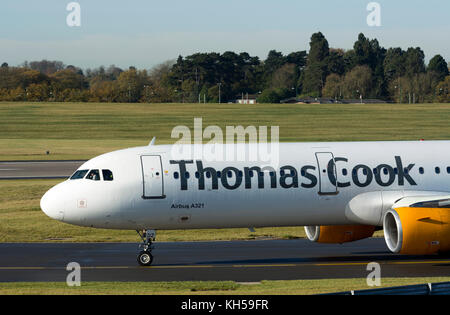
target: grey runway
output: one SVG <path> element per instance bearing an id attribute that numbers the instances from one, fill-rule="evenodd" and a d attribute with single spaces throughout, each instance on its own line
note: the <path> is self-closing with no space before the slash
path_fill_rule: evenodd
<path id="1" fill-rule="evenodd" d="M 62 179 L 67 178 L 75 172 L 85 161 L 0 161 L 0 180 L 19 179 Z"/>
<path id="2" fill-rule="evenodd" d="M 152 267 L 142 267 L 137 264 L 138 245 L 133 243 L 9 244 L 0 244 L 0 282 L 65 281 L 69 271 L 65 271 L 68 263 L 75 262 L 80 264 L 82 281 L 220 281 L 257 282 L 263 280 L 328 279 L 357 278 L 365 278 L 370 274 L 366 266 L 371 262 L 378 262 L 381 266 L 382 277 L 438 277 L 450 276 L 450 258 L 437 256 L 425 257 L 417 257 L 393 255 L 388 252 L 383 239 L 373 238 L 343 245 L 327 245 L 315 244 L 305 240 L 273 240 L 255 241 L 155 243 L 153 253 L 155 257 Z"/>

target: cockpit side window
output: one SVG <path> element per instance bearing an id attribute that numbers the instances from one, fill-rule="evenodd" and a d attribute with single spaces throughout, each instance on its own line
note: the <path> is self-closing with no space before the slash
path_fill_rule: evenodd
<path id="1" fill-rule="evenodd" d="M 106 181 L 113 181 L 114 177 L 113 179 L 113 173 L 109 170 L 102 170 L 103 178 Z"/>
<path id="2" fill-rule="evenodd" d="M 79 170 L 75 172 L 70 178 L 70 180 L 72 180 L 83 179 L 88 172 L 90 170 Z"/>
<path id="3" fill-rule="evenodd" d="M 100 174 L 99 170 L 91 170 L 87 176 L 86 179 L 97 181 L 101 180 L 100 179 Z"/>

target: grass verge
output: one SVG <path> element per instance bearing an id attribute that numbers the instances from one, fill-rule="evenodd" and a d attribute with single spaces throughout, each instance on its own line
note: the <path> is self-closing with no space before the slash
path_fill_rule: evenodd
<path id="1" fill-rule="evenodd" d="M 225 282 L 82 282 L 81 287 L 69 287 L 64 283 L 60 282 L 14 283 L 0 283 L 0 295 L 118 295 L 236 295 L 306 295 L 341 292 L 345 291 L 375 289 L 367 286 L 366 279 L 360 278 L 356 279 L 299 280 L 275 281 L 264 281 L 254 284 L 242 284 L 229 281 Z M 446 282 L 450 281 L 450 277 L 436 277 L 432 278 L 382 278 L 382 287 L 387 287 L 431 283 Z"/>
<path id="2" fill-rule="evenodd" d="M 0 160 L 81 159 L 88 159 L 103 153 L 118 149 L 148 144 L 152 137 L 156 136 L 158 144 L 173 143 L 179 139 L 171 139 L 172 128 L 181 125 L 193 128 L 194 117 L 203 118 L 203 128 L 210 126 L 219 126 L 225 131 L 226 126 L 280 126 L 280 141 L 284 142 L 307 141 L 352 141 L 442 139 L 450 139 L 450 104 L 324 104 L 320 105 L 314 104 L 297 105 L 293 104 L 260 104 L 243 106 L 238 104 L 118 104 L 96 103 L 14 103 L 2 102 L 0 106 Z"/>

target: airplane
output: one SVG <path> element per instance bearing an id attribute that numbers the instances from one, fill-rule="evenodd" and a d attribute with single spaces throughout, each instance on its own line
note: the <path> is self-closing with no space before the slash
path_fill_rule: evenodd
<path id="1" fill-rule="evenodd" d="M 262 161 L 209 161 L 197 158 L 181 159 L 173 154 L 173 145 L 155 145 L 153 140 L 148 146 L 125 149 L 101 155 L 86 162 L 67 180 L 50 189 L 41 199 L 41 208 L 48 217 L 73 225 L 106 229 L 135 230 L 143 240 L 137 260 L 140 265 L 149 266 L 153 263 L 152 245 L 155 240 L 157 230 L 243 228 L 297 226 L 305 228 L 307 238 L 312 242 L 340 244 L 371 237 L 378 230 L 384 230 L 385 241 L 390 252 L 411 255 L 433 255 L 450 251 L 450 141 L 349 142 L 307 143 L 279 143 L 279 165 L 273 167 Z M 230 144 L 223 144 L 223 150 L 230 150 Z M 247 150 L 250 144 L 244 144 Z"/>

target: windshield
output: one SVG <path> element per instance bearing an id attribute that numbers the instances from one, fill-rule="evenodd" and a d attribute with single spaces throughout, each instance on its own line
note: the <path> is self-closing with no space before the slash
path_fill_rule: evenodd
<path id="1" fill-rule="evenodd" d="M 72 175 L 70 179 L 73 180 L 80 179 L 84 178 L 87 173 L 90 170 L 79 170 L 77 171 Z"/>
<path id="2" fill-rule="evenodd" d="M 100 179 L 100 175 L 99 170 L 91 170 L 86 178 L 90 180 L 99 181 Z"/>
<path id="3" fill-rule="evenodd" d="M 113 173 L 109 170 L 102 170 L 103 178 L 106 181 L 113 181 Z"/>

